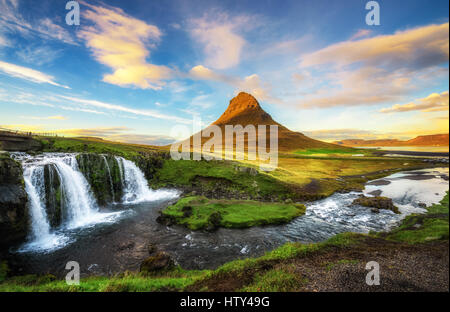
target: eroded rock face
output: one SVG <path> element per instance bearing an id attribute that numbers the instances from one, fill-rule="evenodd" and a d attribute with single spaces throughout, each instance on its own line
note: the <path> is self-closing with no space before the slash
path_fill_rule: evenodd
<path id="1" fill-rule="evenodd" d="M 354 200 L 352 204 L 367 207 L 378 209 L 387 209 L 392 211 L 396 213 L 400 213 L 398 209 L 393 203 L 392 199 L 390 198 L 379 196 L 369 197 L 363 196 L 365 195 L 360 195 L 360 197 Z"/>
<path id="2" fill-rule="evenodd" d="M 23 177 L 21 165 L 12 159 L 6 154 L 0 154 L 0 249 L 5 249 L 14 244 L 24 240 L 28 234 L 29 222 L 29 218 L 27 204 L 27 196 L 24 187 Z"/>
<path id="3" fill-rule="evenodd" d="M 105 205 L 116 201 L 117 202 L 121 200 L 123 193 L 123 182 L 121 177 L 119 165 L 114 156 L 110 155 L 103 155 L 91 153 L 84 153 L 76 156 L 79 168 L 90 185 L 99 205 Z"/>
<path id="4" fill-rule="evenodd" d="M 54 228 L 59 226 L 61 224 L 63 217 L 63 195 L 61 187 L 61 182 L 55 166 L 50 164 L 44 166 L 45 193 L 45 207 L 48 220 L 49 220 L 50 226 Z"/>

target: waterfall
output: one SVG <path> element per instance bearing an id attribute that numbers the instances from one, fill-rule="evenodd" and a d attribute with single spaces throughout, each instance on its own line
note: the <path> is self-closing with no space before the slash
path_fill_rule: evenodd
<path id="1" fill-rule="evenodd" d="M 110 168 L 107 160 L 105 156 L 106 155 L 102 155 L 102 157 L 105 163 L 107 169 L 110 185 L 112 198 L 113 202 L 115 201 L 115 197 L 114 186 L 113 182 Z"/>
<path id="2" fill-rule="evenodd" d="M 43 171 L 44 167 L 39 167 L 33 166 L 25 169 L 23 175 L 24 176 L 25 188 L 29 198 L 30 208 L 29 206 L 32 224 L 32 232 L 31 234 L 33 239 L 46 236 L 50 234 L 50 227 L 45 210 L 43 207 L 42 199 L 45 192 L 44 189 L 44 176 Z"/>
<path id="3" fill-rule="evenodd" d="M 55 164 L 61 183 L 64 196 L 64 205 L 68 215 L 67 220 L 69 223 L 69 227 L 78 227 L 90 222 L 91 217 L 98 211 L 98 206 L 90 190 L 90 187 L 85 178 L 80 171 L 74 154 L 60 158 L 54 158 L 50 160 Z"/>
<path id="4" fill-rule="evenodd" d="M 125 211 L 107 212 L 100 212 L 88 181 L 80 170 L 75 154 L 49 153 L 33 156 L 23 153 L 12 153 L 12 157 L 22 163 L 25 187 L 29 200 L 29 210 L 31 221 L 30 241 L 21 250 L 25 251 L 48 250 L 59 248 L 67 244 L 69 237 L 65 234 L 72 235 L 70 230 L 107 222 L 113 222 Z M 132 162 L 121 157 L 115 157 L 119 170 L 123 193 L 122 202 L 126 204 L 172 198 L 178 195 L 177 191 L 162 190 L 154 191 L 149 188 L 143 172 Z M 114 186 L 110 167 L 105 156 L 101 156 L 105 162 L 114 201 L 115 199 Z"/>
<path id="5" fill-rule="evenodd" d="M 117 159 L 120 168 L 122 168 L 123 174 L 123 181 L 124 187 L 122 201 L 125 203 L 137 203 L 147 201 L 151 201 L 163 199 L 172 198 L 177 196 L 177 192 L 168 190 L 161 190 L 155 191 L 150 189 L 147 181 L 145 177 L 143 172 L 131 161 L 125 159 L 121 157 L 116 157 L 116 161 Z"/>

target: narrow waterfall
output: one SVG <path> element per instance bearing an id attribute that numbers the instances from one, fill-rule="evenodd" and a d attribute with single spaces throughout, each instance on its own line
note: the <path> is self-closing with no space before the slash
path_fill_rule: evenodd
<path id="1" fill-rule="evenodd" d="M 125 203 L 137 203 L 147 201 L 151 201 L 170 198 L 176 197 L 177 193 L 173 191 L 165 190 L 161 190 L 155 191 L 150 189 L 147 181 L 145 177 L 143 172 L 131 161 L 125 159 L 121 157 L 116 157 L 116 161 L 117 160 L 122 171 L 121 176 L 123 175 L 123 183 L 124 187 L 122 201 Z"/>
<path id="2" fill-rule="evenodd" d="M 31 235 L 33 239 L 35 239 L 46 236 L 50 235 L 50 227 L 45 210 L 43 207 L 42 199 L 45 192 L 44 187 L 44 167 L 40 166 L 33 166 L 25 168 L 23 175 L 24 175 L 25 188 L 29 198 L 30 208 L 29 206 L 32 224 L 32 231 Z"/>
<path id="3" fill-rule="evenodd" d="M 106 157 L 103 154 L 102 157 L 105 163 L 105 165 L 107 169 L 108 176 L 110 185 L 112 198 L 113 202 L 115 201 L 115 197 L 114 186 L 112 177 L 111 172 L 111 170 Z"/>

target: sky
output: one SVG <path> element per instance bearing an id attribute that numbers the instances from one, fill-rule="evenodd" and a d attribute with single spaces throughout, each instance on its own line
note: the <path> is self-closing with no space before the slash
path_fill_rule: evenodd
<path id="1" fill-rule="evenodd" d="M 277 121 L 290 129 L 326 141 L 354 138 L 363 139 L 397 138 L 408 139 L 416 136 L 449 132 L 449 2 L 418 0 L 379 1 L 380 25 L 366 25 L 366 1 L 357 0 L 277 1 L 176 0 L 154 1 L 142 0 L 78 1 L 80 8 L 80 25 L 66 24 L 66 0 L 0 0 L 0 128 L 39 132 L 53 132 L 65 136 L 96 136 L 111 140 L 145 144 L 164 145 L 189 135 L 179 129 L 193 132 L 192 120 L 199 120 L 206 125 L 216 120 L 226 109 L 231 98 L 242 90 L 253 94 L 265 110 Z"/>

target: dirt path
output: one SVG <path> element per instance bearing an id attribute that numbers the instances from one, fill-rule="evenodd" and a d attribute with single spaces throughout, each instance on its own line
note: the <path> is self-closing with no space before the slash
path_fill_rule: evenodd
<path id="1" fill-rule="evenodd" d="M 330 291 L 393 291 L 397 292 L 416 291 L 449 291 L 449 241 L 412 245 L 390 242 L 382 239 L 367 237 L 362 244 L 346 248 L 331 247 L 305 256 L 283 261 L 272 262 L 257 269 L 251 269 L 242 273 L 239 277 L 225 274 L 222 276 L 204 280 L 194 286 L 191 290 L 199 290 L 206 287 L 210 291 L 235 291 L 253 282 L 255 276 L 269 270 L 282 270 L 292 273 L 303 281 L 291 287 L 291 291 L 325 292 Z M 368 270 L 364 269 L 368 261 L 377 261 L 380 266 L 380 286 L 368 286 L 365 281 Z"/>

